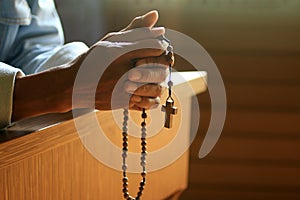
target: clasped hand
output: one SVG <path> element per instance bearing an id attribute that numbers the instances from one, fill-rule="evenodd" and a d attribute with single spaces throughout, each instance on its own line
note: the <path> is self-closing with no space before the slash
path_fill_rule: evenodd
<path id="1" fill-rule="evenodd" d="M 13 97 L 13 105 L 12 120 L 15 121 L 26 118 L 49 113 L 64 112 L 79 108 L 95 108 L 100 110 L 104 110 L 127 107 L 138 110 L 145 109 L 158 105 L 163 89 L 161 84 L 166 78 L 168 74 L 167 69 L 170 63 L 173 64 L 173 55 L 171 59 L 163 53 L 167 50 L 168 43 L 157 38 L 165 33 L 165 28 L 153 28 L 158 19 L 158 14 L 155 10 L 141 17 L 137 17 L 124 29 L 118 32 L 108 34 L 102 39 L 94 45 L 86 52 L 73 61 L 62 66 L 57 66 L 39 73 L 25 76 L 19 76 L 16 78 Z M 76 85 L 79 76 L 83 77 L 80 82 Z M 102 70 L 101 76 L 95 76 Z M 110 58 L 111 62 L 105 63 Z M 96 90 L 92 90 L 94 84 Z"/>
<path id="2" fill-rule="evenodd" d="M 148 109 L 152 107 L 156 107 L 159 103 L 163 88 L 162 84 L 165 80 L 168 74 L 168 68 L 171 63 L 173 65 L 174 58 L 167 55 L 165 53 L 169 44 L 158 37 L 165 34 L 165 29 L 161 27 L 152 28 L 157 20 L 157 12 L 150 12 L 144 16 L 135 18 L 127 28 L 121 31 L 109 34 L 91 47 L 83 61 L 83 65 L 93 63 L 93 66 L 89 66 L 89 70 L 84 72 L 84 76 L 89 77 L 83 80 L 87 81 L 79 86 L 88 86 L 93 84 L 94 78 L 91 78 L 100 68 L 107 67 L 101 76 L 100 80 L 95 92 L 90 90 L 81 88 L 76 91 L 82 91 L 75 100 L 79 102 L 74 105 L 77 107 L 91 107 L 91 103 L 95 103 L 95 108 L 101 110 L 113 109 L 127 107 L 135 110 Z M 103 59 L 98 59 L 101 55 L 111 57 L 112 62 L 107 66 Z"/>

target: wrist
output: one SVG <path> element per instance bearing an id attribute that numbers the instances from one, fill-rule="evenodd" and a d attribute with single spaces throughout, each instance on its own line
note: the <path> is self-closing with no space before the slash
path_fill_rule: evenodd
<path id="1" fill-rule="evenodd" d="M 72 109 L 72 89 L 75 77 L 76 77 L 76 70 L 72 67 L 68 66 L 66 67 L 57 67 L 50 70 L 46 71 L 36 74 L 23 77 L 17 78 L 15 82 L 12 119 L 16 121 L 24 118 L 36 116 L 49 113 L 55 113 L 66 112 Z"/>

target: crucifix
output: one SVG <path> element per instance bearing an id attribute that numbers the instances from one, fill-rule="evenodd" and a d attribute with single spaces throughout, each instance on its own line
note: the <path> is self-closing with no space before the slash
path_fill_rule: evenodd
<path id="1" fill-rule="evenodd" d="M 166 112 L 165 113 L 165 122 L 164 127 L 168 128 L 172 128 L 173 115 L 177 114 L 178 110 L 177 107 L 174 107 L 174 103 L 173 99 L 167 99 L 166 101 L 166 105 L 163 105 L 162 107 L 162 111 Z"/>

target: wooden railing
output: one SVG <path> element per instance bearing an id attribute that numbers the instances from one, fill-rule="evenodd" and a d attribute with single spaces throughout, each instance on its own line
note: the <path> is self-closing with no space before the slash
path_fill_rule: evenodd
<path id="1" fill-rule="evenodd" d="M 111 168 L 98 161 L 82 143 L 82 137 L 77 132 L 75 121 L 72 117 L 72 112 L 64 114 L 51 114 L 21 121 L 17 123 L 13 126 L 0 133 L 0 199 L 11 200 L 43 200 L 45 199 L 66 200 L 102 199 L 117 200 L 122 200 L 122 172 Z M 161 169 L 147 173 L 147 183 L 142 199 L 177 199 L 182 191 L 187 187 L 188 167 L 188 151 L 185 151 L 175 162 Z M 119 141 L 121 147 L 122 139 L 119 127 L 114 124 L 113 116 L 111 111 L 106 111 L 88 112 L 82 109 L 81 116 L 75 119 L 87 124 L 87 130 L 92 133 L 96 131 L 94 127 L 89 125 L 91 118 L 96 115 L 103 130 L 108 129 L 105 133 L 112 142 Z M 176 73 L 185 78 L 176 82 L 176 75 L 174 74 L 175 83 L 174 90 L 178 98 L 187 99 L 180 102 L 189 103 L 192 95 L 186 92 L 186 87 L 192 87 L 195 93 L 198 94 L 206 90 L 206 74 L 197 72 Z M 150 138 L 148 143 L 150 154 L 151 150 L 167 144 L 173 139 L 176 132 L 176 127 L 170 130 L 162 128 L 157 137 Z M 129 189 L 133 196 L 137 191 L 140 179 L 140 174 L 129 173 L 130 182 Z M 189 125 L 184 125 L 185 129 L 181 129 L 185 138 L 189 140 Z M 140 149 L 139 143 L 132 141 L 130 147 Z M 179 116 L 174 117 L 174 124 L 180 124 L 181 117 Z M 113 157 L 110 159 L 120 160 L 123 158 L 119 157 Z M 135 114 L 134 111 L 131 116 L 134 118 Z M 103 151 L 109 151 L 109 149 L 103 149 Z"/>

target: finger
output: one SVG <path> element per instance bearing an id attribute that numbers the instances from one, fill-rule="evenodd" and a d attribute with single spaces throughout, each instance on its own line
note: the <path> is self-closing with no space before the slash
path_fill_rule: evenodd
<path id="1" fill-rule="evenodd" d="M 160 83 L 165 81 L 167 77 L 169 72 L 167 68 L 165 67 L 154 67 L 156 68 L 148 67 L 141 67 L 137 68 L 138 67 L 131 69 L 128 73 L 128 78 L 129 80 L 134 82 L 149 83 Z"/>
<path id="2" fill-rule="evenodd" d="M 151 11 L 142 16 L 135 17 L 127 27 L 122 30 L 123 31 L 125 31 L 131 29 L 139 28 L 143 27 L 147 27 L 151 28 L 155 25 L 158 20 L 159 16 L 157 11 L 156 10 L 152 10 L 154 11 Z"/>
<path id="3" fill-rule="evenodd" d="M 163 55 L 156 57 L 149 57 L 141 59 L 138 60 L 135 64 L 136 67 L 146 67 L 150 66 L 157 67 L 157 66 L 162 67 L 167 67 L 174 62 L 173 59 L 173 55 L 171 59 L 169 55 L 164 55 L 163 53 Z"/>
<path id="4" fill-rule="evenodd" d="M 133 102 L 131 106 L 129 106 L 130 110 L 142 111 L 144 109 L 137 106 L 136 106 Z"/>
<path id="5" fill-rule="evenodd" d="M 161 55 L 165 52 L 168 45 L 168 43 L 164 41 L 157 39 L 145 39 L 147 40 L 143 40 L 135 42 L 117 42 L 103 41 L 99 41 L 90 47 L 89 52 L 88 50 L 87 54 L 90 54 L 91 51 L 95 51 L 95 49 L 99 49 L 96 51 L 99 51 L 99 56 L 104 55 L 108 55 L 108 58 L 119 58 L 118 60 L 120 61 L 129 63 L 136 60 L 147 57 L 157 57 Z"/>
<path id="6" fill-rule="evenodd" d="M 147 57 L 157 57 L 162 55 L 166 50 L 168 46 L 168 43 L 164 41 L 157 39 L 145 39 L 147 40 L 143 40 L 130 43 L 122 43 L 118 44 L 121 45 L 126 51 L 130 51 L 127 55 L 128 57 L 126 58 L 133 60 L 139 59 Z"/>
<path id="7" fill-rule="evenodd" d="M 135 102 L 130 100 L 130 107 L 134 108 L 134 107 L 138 108 L 136 107 L 147 109 L 154 108 L 152 107 L 156 107 L 158 106 L 160 102 L 160 98 L 156 97 L 158 98 L 142 97 L 141 101 L 139 102 Z"/>
<path id="8" fill-rule="evenodd" d="M 132 95 L 130 99 L 130 101 L 134 103 L 138 103 L 142 101 L 142 97 L 137 95 Z"/>
<path id="9" fill-rule="evenodd" d="M 163 88 L 162 84 L 153 84 L 155 83 L 148 84 L 134 83 L 136 82 L 127 81 L 125 84 L 124 88 L 127 93 L 132 94 L 139 96 L 152 97 L 157 97 L 161 96 L 163 92 Z M 137 97 L 136 97 L 134 98 L 139 98 Z"/>
<path id="10" fill-rule="evenodd" d="M 165 28 L 163 27 L 156 27 L 151 29 L 147 27 L 143 27 L 143 28 L 130 29 L 130 30 L 119 32 L 109 33 L 105 38 L 105 40 L 113 42 L 131 42 L 148 39 L 149 38 L 156 38 L 160 36 L 165 34 Z"/>

